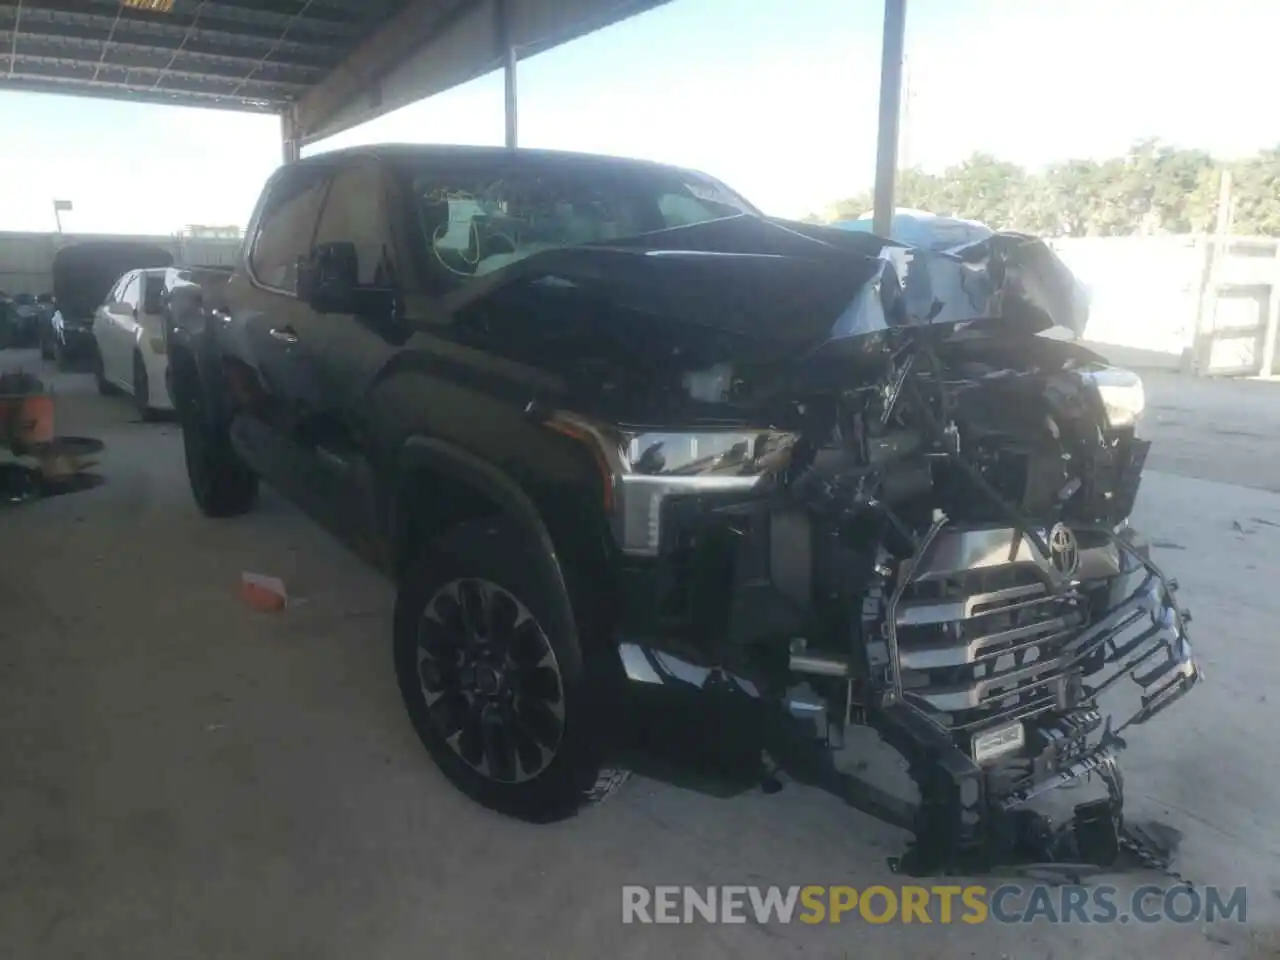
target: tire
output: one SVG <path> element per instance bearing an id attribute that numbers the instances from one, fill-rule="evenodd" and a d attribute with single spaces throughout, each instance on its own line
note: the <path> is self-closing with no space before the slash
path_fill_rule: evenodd
<path id="1" fill-rule="evenodd" d="M 602 767 L 603 748 L 594 715 L 598 693 L 585 666 L 572 621 L 520 542 L 501 521 L 484 521 L 461 526 L 424 549 L 402 578 L 396 602 L 393 651 L 396 674 L 404 704 L 417 735 L 448 781 L 484 807 L 528 822 L 545 823 L 568 818 L 585 805 L 599 802 L 619 789 L 629 772 Z M 467 623 L 488 623 L 485 629 L 468 632 Z M 486 745 L 484 717 L 494 721 Z"/>
<path id="2" fill-rule="evenodd" d="M 241 459 L 232 446 L 226 425 L 207 414 L 200 398 L 199 383 L 180 388 L 184 394 L 178 404 L 183 436 L 184 453 L 189 483 L 197 506 L 209 518 L 223 518 L 241 515 L 249 511 L 256 500 L 259 485 L 258 478 Z"/>
<path id="3" fill-rule="evenodd" d="M 149 382 L 144 361 L 140 352 L 135 351 L 133 358 L 133 374 L 132 385 L 134 402 L 139 418 L 144 422 L 151 422 L 157 419 L 157 412 L 149 404 Z"/>

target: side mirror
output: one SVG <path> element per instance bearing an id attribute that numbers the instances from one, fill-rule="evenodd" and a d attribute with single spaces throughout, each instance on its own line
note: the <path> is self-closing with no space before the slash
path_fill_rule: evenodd
<path id="1" fill-rule="evenodd" d="M 394 309 L 394 293 L 390 288 L 362 286 L 358 278 L 358 255 L 354 244 L 345 241 L 320 244 L 314 249 L 310 258 L 299 265 L 297 280 L 297 295 L 319 313 L 349 314 L 372 320 L 381 321 L 390 318 Z"/>

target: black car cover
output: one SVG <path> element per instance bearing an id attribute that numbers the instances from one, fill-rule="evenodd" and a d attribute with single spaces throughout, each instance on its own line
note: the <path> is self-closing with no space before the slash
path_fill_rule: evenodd
<path id="1" fill-rule="evenodd" d="M 53 287 L 58 307 L 66 319 L 86 319 L 92 315 L 115 283 L 125 273 L 134 269 L 165 267 L 173 265 L 173 255 L 161 247 L 143 242 L 110 240 L 81 242 L 64 248 L 56 253 L 52 267 Z"/>

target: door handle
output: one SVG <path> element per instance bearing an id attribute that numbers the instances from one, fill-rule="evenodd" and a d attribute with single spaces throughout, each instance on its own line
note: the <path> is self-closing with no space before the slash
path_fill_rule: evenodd
<path id="1" fill-rule="evenodd" d="M 272 328 L 269 332 L 270 336 L 278 341 L 289 344 L 293 344 L 298 342 L 298 337 L 295 331 L 290 327 L 287 326 L 282 328 Z"/>

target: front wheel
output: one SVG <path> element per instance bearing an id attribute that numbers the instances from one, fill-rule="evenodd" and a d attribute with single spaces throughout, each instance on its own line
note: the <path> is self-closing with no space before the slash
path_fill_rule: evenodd
<path id="1" fill-rule="evenodd" d="M 226 425 L 216 421 L 206 414 L 197 382 L 183 387 L 178 403 L 182 429 L 185 460 L 190 487 L 197 505 L 207 517 L 222 518 L 244 514 L 252 508 L 258 493 L 258 478 L 247 466 L 233 448 Z"/>
<path id="2" fill-rule="evenodd" d="M 467 524 L 426 548 L 404 576 L 397 599 L 394 627 L 394 663 L 402 696 L 414 729 L 442 772 L 461 791 L 488 808 L 530 822 L 549 822 L 570 816 L 583 805 L 604 799 L 626 780 L 626 771 L 604 768 L 598 726 L 592 720 L 594 697 L 572 623 L 562 612 L 525 552 L 500 523 Z"/>

